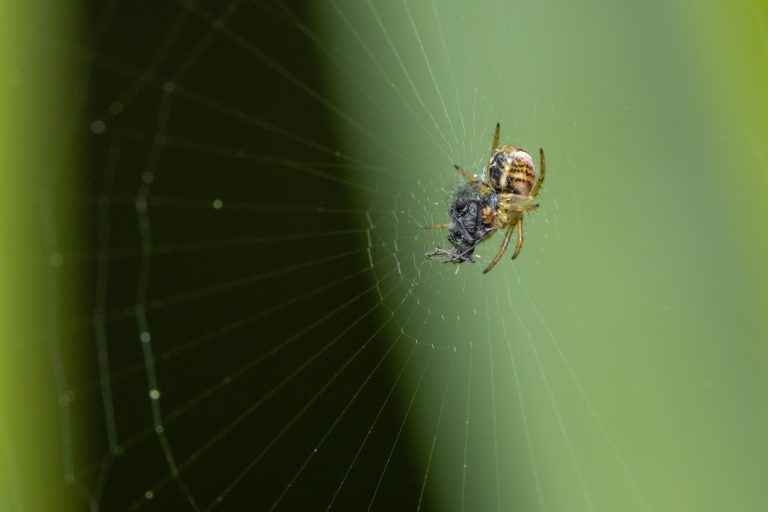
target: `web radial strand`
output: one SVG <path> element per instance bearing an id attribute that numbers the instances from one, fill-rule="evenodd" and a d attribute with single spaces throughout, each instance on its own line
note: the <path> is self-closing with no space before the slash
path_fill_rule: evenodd
<path id="1" fill-rule="evenodd" d="M 559 222 L 556 205 L 531 220 L 522 264 L 504 259 L 487 279 L 480 273 L 501 243 L 498 235 L 476 248 L 477 263 L 445 264 L 424 259 L 426 251 L 451 247 L 445 231 L 425 231 L 424 225 L 449 225 L 455 191 L 463 181 L 452 168 L 453 162 L 482 177 L 494 125 L 504 108 L 497 82 L 484 79 L 488 55 L 474 53 L 477 22 L 499 23 L 485 5 L 360 2 L 333 1 L 314 19 L 292 1 L 146 4 L 147 14 L 125 0 L 108 3 L 88 44 L 104 95 L 94 95 L 91 125 L 99 178 L 92 194 L 95 249 L 82 260 L 94 264 L 93 303 L 88 315 L 94 338 L 94 377 L 88 382 L 70 383 L 51 332 L 57 394 L 87 397 L 103 409 L 97 422 L 104 442 L 86 464 L 77 464 L 70 405 L 60 403 L 61 443 L 66 474 L 84 488 L 91 509 L 291 510 L 301 507 L 344 511 L 362 503 L 369 509 L 509 509 L 530 498 L 539 510 L 547 510 L 548 463 L 538 435 L 534 392 L 542 389 L 578 489 L 579 509 L 595 509 L 589 476 L 581 461 L 550 362 L 540 344 L 543 331 L 615 455 L 621 460 L 586 390 L 546 322 L 546 311 L 528 290 L 537 282 L 537 243 Z M 534 107 L 532 118 L 502 119 L 504 140 L 525 137 L 511 129 L 547 116 L 543 105 Z M 146 44 L 129 53 L 130 24 L 147 28 Z M 48 233 L 49 256 L 59 252 L 55 233 Z M 301 54 L 315 54 L 318 62 L 295 65 Z M 519 475 L 533 486 L 506 489 Z M 512 37 L 498 51 L 506 54 L 518 49 Z M 58 269 L 48 276 L 55 287 Z M 513 87 L 505 73 L 500 83 Z"/>

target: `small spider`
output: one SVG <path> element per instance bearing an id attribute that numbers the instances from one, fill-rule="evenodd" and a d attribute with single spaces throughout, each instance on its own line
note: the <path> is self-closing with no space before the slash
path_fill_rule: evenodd
<path id="1" fill-rule="evenodd" d="M 519 255 L 523 242 L 523 212 L 535 210 L 539 205 L 534 202 L 545 178 L 545 162 L 543 149 L 540 149 L 540 174 L 537 179 L 536 170 L 532 158 L 525 150 L 511 145 L 499 146 L 500 123 L 497 123 L 491 149 L 491 155 L 486 170 L 486 180 L 479 180 L 454 163 L 454 167 L 468 182 L 456 191 L 448 213 L 452 220 L 449 224 L 435 224 L 424 227 L 428 229 L 449 229 L 448 240 L 455 250 L 437 249 L 424 255 L 428 258 L 443 257 L 449 262 L 458 264 L 467 261 L 474 262 L 473 252 L 476 246 L 489 238 L 498 230 L 507 229 L 498 253 L 482 273 L 487 273 L 495 266 L 507 249 L 514 227 L 518 226 L 517 243 L 512 257 L 513 261 Z"/>

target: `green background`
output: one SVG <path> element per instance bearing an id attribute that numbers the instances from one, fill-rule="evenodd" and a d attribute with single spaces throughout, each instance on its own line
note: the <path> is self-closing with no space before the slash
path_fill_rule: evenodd
<path id="1" fill-rule="evenodd" d="M 527 244 L 514 272 L 505 261 L 485 278 L 473 267 L 469 278 L 432 280 L 421 287 L 420 296 L 449 317 L 461 314 L 461 327 L 431 325 L 425 341 L 473 342 L 475 357 L 495 361 L 476 363 L 471 398 L 482 421 L 473 449 L 487 455 L 476 479 L 469 478 L 472 508 L 491 510 L 498 499 L 504 509 L 535 510 L 539 491 L 547 507 L 556 510 L 759 510 L 765 500 L 766 358 L 766 211 L 761 201 L 766 189 L 766 40 L 764 7 L 747 1 L 739 4 L 646 2 L 518 3 L 423 3 L 406 8 L 401 4 L 376 9 L 412 81 L 398 69 L 397 57 L 382 38 L 369 5 L 348 2 L 343 6 L 368 22 L 360 31 L 376 41 L 370 48 L 410 100 L 410 107 L 376 71 L 371 59 L 337 19 L 328 22 L 327 34 L 358 65 L 352 71 L 382 109 L 377 112 L 352 81 L 328 76 L 342 105 L 359 116 L 365 126 L 385 126 L 392 111 L 402 123 L 382 137 L 424 166 L 409 166 L 349 125 L 345 126 L 359 156 L 394 171 L 386 185 L 394 191 L 409 185 L 403 174 L 412 174 L 427 184 L 415 194 L 434 194 L 441 181 L 457 182 L 442 151 L 459 163 L 479 173 L 496 119 L 502 122 L 502 142 L 546 149 L 549 174 L 541 196 L 541 210 L 529 216 Z M 429 128 L 433 119 L 451 143 L 451 130 L 485 114 L 472 148 L 429 141 L 410 111 L 411 106 Z M 523 390 L 538 468 L 524 460 L 526 439 L 519 427 L 520 406 L 504 406 L 518 386 Z M 461 461 L 464 428 L 456 421 L 455 453 L 446 457 L 446 465 Z M 517 383 L 513 364 L 504 358 L 510 338 L 514 347 L 521 382 Z M 516 438 L 504 448 L 494 445 L 494 412 L 500 438 Z M 445 470 L 446 489 L 461 485 L 460 475 Z M 441 203 L 424 223 L 447 220 Z M 428 68 L 410 22 L 415 23 L 429 59 Z M 446 490 L 446 510 L 458 507 L 456 497 Z M 497 240 L 480 250 L 487 259 L 493 256 Z M 428 108 L 408 93 L 413 82 Z M 470 313 L 491 303 L 489 316 Z M 487 380 L 494 380 L 496 396 L 490 396 Z M 552 389 L 558 405 L 549 410 Z M 476 104 L 490 103 L 490 115 Z M 541 492 L 532 471 L 539 471 Z"/>
<path id="2" fill-rule="evenodd" d="M 153 188 L 172 218 L 152 217 L 157 244 L 206 240 L 217 230 L 219 259 L 211 283 L 247 263 L 223 242 L 262 233 L 295 235 L 323 229 L 354 229 L 360 236 L 334 246 L 341 252 L 371 245 L 372 269 L 360 289 L 377 284 L 370 316 L 363 305 L 338 324 L 372 327 L 354 340 L 396 341 L 389 379 L 405 368 L 394 413 L 384 415 L 391 435 L 371 460 L 382 464 L 401 424 L 404 461 L 380 493 L 414 508 L 426 479 L 425 503 L 444 510 L 762 510 L 768 474 L 766 350 L 768 175 L 765 145 L 768 133 L 768 12 L 761 2 L 484 2 L 375 2 L 376 17 L 367 1 L 317 4 L 298 22 L 276 7 L 225 22 L 236 34 L 264 35 L 249 52 L 234 44 L 210 47 L 209 81 L 192 82 L 207 65 L 197 64 L 173 100 L 168 133 L 193 141 L 196 148 L 208 148 L 206 166 L 164 148 L 159 167 L 169 169 Z M 126 57 L 122 47 L 160 49 L 173 24 L 151 8 L 122 11 L 108 21 L 58 5 L 40 9 L 6 5 L 3 10 L 0 117 L 2 233 L 0 509 L 19 510 L 77 510 L 90 501 L 122 511 L 142 493 L 119 483 L 141 478 L 106 435 L 91 330 L 93 278 L 98 189 L 127 210 L 125 225 L 136 229 L 132 197 L 154 144 L 164 84 L 174 74 L 154 68 L 143 78 L 151 52 Z M 422 261 L 421 255 L 446 241 L 419 229 L 419 223 L 443 222 L 451 189 L 460 182 L 449 166 L 455 161 L 478 173 L 485 162 L 494 122 L 502 124 L 502 142 L 546 149 L 548 169 L 539 211 L 526 218 L 526 243 L 518 262 L 503 261 L 486 277 L 479 265 L 456 268 Z M 232 120 L 199 122 L 205 112 L 221 114 L 219 91 L 240 112 L 278 123 L 314 142 L 333 132 L 346 165 L 339 190 L 301 183 L 286 205 L 319 204 L 369 212 L 347 218 L 264 227 L 256 215 L 209 222 L 184 209 L 210 190 L 262 189 L 242 201 L 258 208 L 286 183 L 271 171 L 284 168 L 254 157 L 247 165 L 270 173 L 206 176 L 206 169 L 238 166 L 203 144 L 230 144 L 260 156 L 259 133 Z M 165 411 L 183 410 L 185 390 L 204 391 L 232 372 L 226 360 L 255 360 L 270 347 L 230 343 L 221 351 L 188 350 L 200 368 L 212 368 L 210 381 L 190 363 L 159 368 Z M 154 425 L 144 402 L 146 361 L 118 354 L 114 359 L 115 393 L 120 441 Z M 207 417 L 232 417 L 255 401 L 252 389 L 268 389 L 303 362 L 299 351 L 224 400 L 200 413 L 212 426 L 198 438 L 207 441 L 223 429 Z M 149 297 L 188 296 L 210 284 L 194 280 L 205 259 L 166 260 L 157 255 Z M 114 227 L 115 254 L 136 264 L 111 284 L 113 306 L 133 306 L 139 239 Z M 101 186 L 108 144 L 89 140 L 95 115 L 124 130 L 108 133 L 129 157 L 110 191 Z M 280 447 L 265 471 L 286 476 L 262 502 L 229 496 L 228 505 L 272 503 L 305 456 Z M 126 448 L 152 486 L 169 473 L 155 439 Z M 312 251 L 278 241 L 255 268 L 233 273 L 245 279 L 277 263 L 310 264 Z M 304 68 L 283 29 L 304 27 L 319 35 L 316 68 Z M 103 117 L 115 97 L 104 84 L 122 92 L 138 82 L 144 88 L 127 120 Z M 325 318 L 309 308 L 257 329 L 263 339 L 283 339 L 282 327 Z M 249 461 L 274 435 L 246 444 L 252 431 L 236 432 L 231 450 L 217 450 L 222 460 L 241 450 Z M 273 281 L 231 299 L 265 308 L 285 279 Z M 204 508 L 222 489 L 205 490 L 205 479 L 227 464 L 213 461 L 190 486 Z M 162 316 L 176 311 L 168 306 L 151 319 L 160 344 L 185 331 Z M 300 395 L 285 401 L 302 407 L 327 374 L 299 376 Z M 375 416 L 351 413 L 348 444 L 356 447 Z M 278 433 L 290 420 L 279 405 L 269 405 L 258 421 Z M 314 96 L 327 102 L 316 117 L 279 108 Z M 185 438 L 191 419 L 168 437 L 183 454 L 193 453 L 200 440 Z M 115 460 L 115 485 L 100 495 L 99 462 Z M 192 31 L 189 46 L 169 46 L 163 55 L 183 64 L 200 36 Z M 327 365 L 334 371 L 351 360 L 365 378 L 372 370 L 346 352 Z M 134 339 L 135 322 L 110 326 L 111 339 Z M 308 84 L 310 93 L 286 84 L 282 66 Z M 180 493 L 156 505 L 167 510 L 189 505 Z M 300 424 L 293 446 L 318 435 L 309 425 Z M 314 273 L 318 286 L 332 281 L 331 263 Z M 148 32 L 135 40 L 116 31 L 138 24 Z M 103 47 L 94 44 L 94 19 L 107 28 Z M 225 316 L 208 297 L 197 313 Z M 494 254 L 498 238 L 480 248 L 481 263 Z M 337 335 L 318 327 L 313 333 L 321 346 Z M 274 151 L 299 162 L 295 146 Z M 196 15 L 194 23 L 207 30 L 214 19 Z M 347 271 L 368 265 L 364 250 Z M 371 398 L 374 411 L 388 403 L 383 394 Z M 336 481 L 347 466 L 325 466 Z M 344 436 L 325 449 L 342 454 Z M 365 46 L 348 30 L 340 10 L 365 42 Z M 184 84 L 205 100 L 193 104 Z M 70 267 L 70 254 L 90 253 Z M 365 505 L 371 488 L 359 484 Z M 223 486 L 239 475 L 224 474 Z"/>

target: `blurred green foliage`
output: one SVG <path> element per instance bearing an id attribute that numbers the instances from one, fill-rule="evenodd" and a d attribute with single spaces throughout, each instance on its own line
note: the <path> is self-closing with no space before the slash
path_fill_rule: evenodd
<path id="1" fill-rule="evenodd" d="M 400 237 L 415 239 L 411 252 L 389 260 L 429 274 L 410 289 L 420 302 L 416 313 L 389 304 L 404 332 L 423 343 L 457 347 L 433 352 L 434 379 L 411 374 L 411 390 L 420 383 L 427 403 L 413 409 L 423 425 L 410 438 L 426 458 L 444 395 L 448 398 L 427 492 L 447 510 L 534 509 L 561 510 L 761 510 L 766 502 L 767 404 L 768 212 L 768 94 L 768 7 L 761 1 L 711 2 L 483 2 L 377 2 L 378 21 L 365 1 L 339 2 L 340 9 L 369 46 L 364 48 L 331 4 L 317 8 L 325 23 L 324 40 L 338 47 L 354 81 L 327 68 L 335 100 L 358 124 L 340 121 L 340 129 L 360 160 L 387 173 L 360 167 L 357 179 L 378 193 L 359 197 L 364 209 L 394 211 L 397 222 L 387 227 L 384 215 L 375 214 L 382 242 Z M 79 28 L 72 5 L 48 3 L 46 10 L 5 3 L 0 34 L 0 195 L 0 509 L 40 509 L 40 493 L 59 510 L 71 509 L 62 468 L 70 446 L 60 446 L 61 404 L 73 397 L 57 397 L 51 360 L 76 369 L 80 363 L 68 353 L 53 355 L 47 341 L 53 333 L 67 350 L 77 346 L 74 330 L 61 330 L 44 291 L 61 260 L 46 238 L 40 197 L 54 205 L 69 173 L 61 149 L 73 119 L 82 113 L 73 76 L 82 73 L 80 60 L 51 49 L 77 40 Z M 459 273 L 440 265 L 420 267 L 420 254 L 441 240 L 418 231 L 414 221 L 441 221 L 455 177 L 449 167 L 455 161 L 476 170 L 483 165 L 494 121 L 502 122 L 502 141 L 547 150 L 549 177 L 541 195 L 542 209 L 527 220 L 527 242 L 519 262 L 504 261 L 486 278 L 468 264 Z M 63 246 L 78 238 L 76 216 L 61 215 L 57 232 L 66 234 Z M 61 303 L 77 303 L 77 281 L 64 281 Z M 398 276 L 383 264 L 375 269 L 383 281 Z M 479 252 L 486 259 L 495 252 L 496 239 Z M 87 438 L 87 428 L 79 427 L 75 437 Z M 383 144 L 370 141 L 369 127 Z"/>

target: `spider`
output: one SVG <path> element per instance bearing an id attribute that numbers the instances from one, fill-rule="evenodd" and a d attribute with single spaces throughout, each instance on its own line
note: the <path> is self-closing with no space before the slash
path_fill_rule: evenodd
<path id="1" fill-rule="evenodd" d="M 485 180 L 478 179 L 454 163 L 454 167 L 467 182 L 455 192 L 449 212 L 452 221 L 447 224 L 436 224 L 425 226 L 426 229 L 449 229 L 448 240 L 455 250 L 437 249 L 424 255 L 428 258 L 445 257 L 447 262 L 459 264 L 466 261 L 474 262 L 473 252 L 476 246 L 489 238 L 497 231 L 506 228 L 504 238 L 497 254 L 483 272 L 487 273 L 497 264 L 507 249 L 515 226 L 517 226 L 517 242 L 511 260 L 517 258 L 523 245 L 523 213 L 537 209 L 538 205 L 535 201 L 545 178 L 545 161 L 543 149 L 540 149 L 540 174 L 536 180 L 536 170 L 532 158 L 524 149 L 510 145 L 498 146 L 501 125 L 497 122 L 492 144 Z"/>

